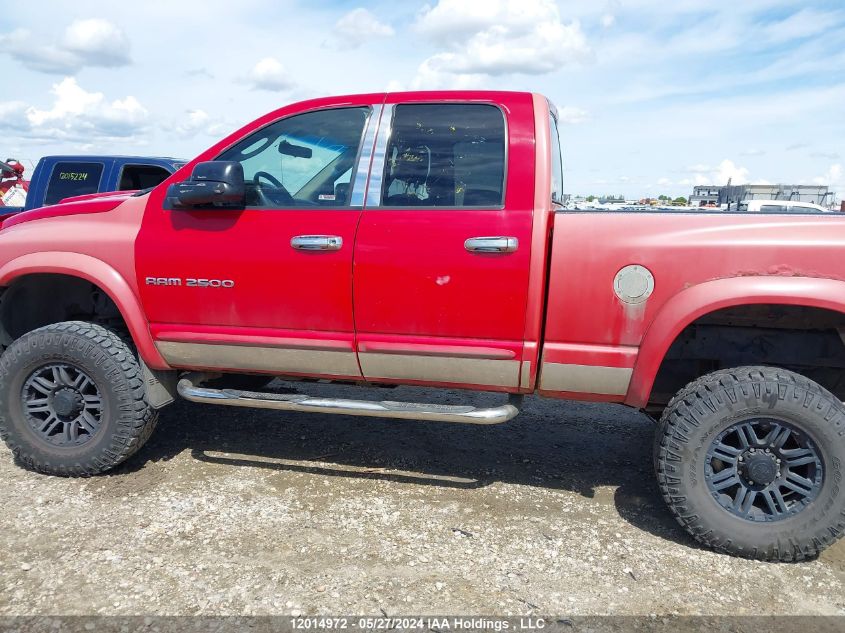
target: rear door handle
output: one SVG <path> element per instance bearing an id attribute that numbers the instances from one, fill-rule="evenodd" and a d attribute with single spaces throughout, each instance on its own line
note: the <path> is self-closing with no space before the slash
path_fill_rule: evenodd
<path id="1" fill-rule="evenodd" d="M 339 236 L 317 235 L 302 235 L 291 238 L 291 246 L 295 249 L 299 250 L 320 251 L 332 251 L 341 250 L 343 243 L 343 239 Z"/>
<path id="2" fill-rule="evenodd" d="M 465 240 L 465 249 L 470 252 L 489 253 L 508 253 L 515 252 L 518 248 L 518 238 L 514 237 L 495 236 L 493 237 L 476 237 Z"/>

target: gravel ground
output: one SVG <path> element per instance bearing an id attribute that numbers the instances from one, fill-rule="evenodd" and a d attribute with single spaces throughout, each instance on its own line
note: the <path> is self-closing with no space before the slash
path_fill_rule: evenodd
<path id="1" fill-rule="evenodd" d="M 0 529 L 0 615 L 51 614 L 77 615 L 360 614 L 726 614 L 845 614 L 845 540 L 814 561 L 800 564 L 770 564 L 731 558 L 698 547 L 671 518 L 657 492 L 649 462 L 653 423 L 644 416 L 621 407 L 530 399 L 518 419 L 496 428 L 219 408 L 181 403 L 165 409 L 155 435 L 141 452 L 112 474 L 84 480 L 47 477 L 20 469 L 4 446 L 0 451 L 0 474 L 4 483 Z M 308 390 L 327 395 L 426 401 L 439 397 L 423 389 L 368 390 L 320 385 Z M 475 404 L 499 402 L 499 395 L 475 394 Z M 445 400 L 456 403 L 467 397 L 450 392 Z"/>

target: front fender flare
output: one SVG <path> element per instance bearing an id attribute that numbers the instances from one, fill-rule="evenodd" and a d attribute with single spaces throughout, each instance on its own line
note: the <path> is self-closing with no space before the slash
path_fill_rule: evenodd
<path id="1" fill-rule="evenodd" d="M 127 325 L 129 331 L 141 357 L 148 366 L 154 369 L 170 369 L 155 346 L 145 317 L 138 298 L 124 277 L 115 269 L 103 261 L 85 254 L 69 252 L 47 251 L 20 256 L 0 267 L 0 286 L 7 286 L 16 279 L 28 274 L 61 274 L 84 279 L 98 286 L 114 301 Z"/>
<path id="2" fill-rule="evenodd" d="M 845 313 L 845 281 L 808 277 L 773 276 L 748 276 L 713 280 L 696 285 L 679 292 L 665 303 L 652 321 L 642 341 L 625 401 L 630 406 L 641 408 L 647 404 L 659 368 L 672 343 L 685 328 L 697 319 L 713 311 L 737 306 L 759 304 L 780 304 L 822 308 Z"/>

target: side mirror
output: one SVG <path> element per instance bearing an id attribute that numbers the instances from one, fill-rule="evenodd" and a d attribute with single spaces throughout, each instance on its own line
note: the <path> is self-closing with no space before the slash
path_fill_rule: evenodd
<path id="1" fill-rule="evenodd" d="M 243 207 L 245 203 L 245 182 L 242 164 L 234 161 L 210 161 L 199 163 L 195 166 L 190 179 L 168 186 L 165 209 L 179 209 L 205 206 L 222 207 Z"/>

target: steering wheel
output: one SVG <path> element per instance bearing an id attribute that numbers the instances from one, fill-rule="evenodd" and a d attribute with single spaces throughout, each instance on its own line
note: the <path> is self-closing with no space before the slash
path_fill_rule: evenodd
<path id="1" fill-rule="evenodd" d="M 257 194 L 261 200 L 263 206 L 273 206 L 279 204 L 294 204 L 295 200 L 278 179 L 268 172 L 263 171 L 259 171 L 254 174 L 253 180 Z M 264 192 L 260 182 L 261 178 L 267 181 L 276 189 L 271 196 Z M 277 193 L 279 200 L 274 199 Z"/>

